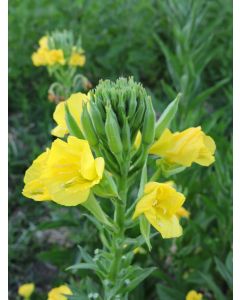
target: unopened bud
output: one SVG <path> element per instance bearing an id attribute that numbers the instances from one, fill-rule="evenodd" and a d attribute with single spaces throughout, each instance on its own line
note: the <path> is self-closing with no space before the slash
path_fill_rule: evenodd
<path id="1" fill-rule="evenodd" d="M 83 109 L 81 117 L 82 127 L 83 125 L 84 134 L 90 145 L 90 146 L 94 147 L 94 146 L 98 145 L 99 141 L 99 140 L 96 133 L 90 116 L 87 109 L 87 104 L 83 104 Z"/>
<path id="2" fill-rule="evenodd" d="M 105 127 L 106 135 L 108 140 L 108 144 L 111 151 L 117 156 L 121 154 L 122 154 L 122 149 L 123 149 L 121 140 L 120 133 L 119 125 L 117 121 L 117 119 L 114 113 L 111 108 L 110 106 L 106 107 L 106 120 Z"/>
<path id="3" fill-rule="evenodd" d="M 153 108 L 151 98 L 149 97 L 147 97 L 146 102 L 146 111 L 143 125 L 142 136 L 142 143 L 147 144 L 145 145 L 150 145 L 153 143 L 155 135 L 155 112 Z"/>
<path id="4" fill-rule="evenodd" d="M 131 145 L 131 137 L 130 128 L 129 126 L 127 117 L 124 116 L 124 119 L 122 131 L 121 130 L 122 140 L 123 148 L 124 152 L 128 153 L 129 149 L 130 151 Z"/>

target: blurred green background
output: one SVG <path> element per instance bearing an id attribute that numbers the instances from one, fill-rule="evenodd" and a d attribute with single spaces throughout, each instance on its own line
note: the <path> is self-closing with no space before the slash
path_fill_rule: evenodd
<path id="1" fill-rule="evenodd" d="M 181 300 L 189 289 L 195 289 L 204 293 L 204 299 L 213 299 L 217 300 L 232 299 L 232 2 L 223 0 L 168 0 L 87 0 L 59 1 L 37 0 L 9 0 L 9 188 L 9 300 L 17 300 L 17 287 L 24 282 L 35 282 L 37 290 L 32 299 L 45 299 L 49 289 L 64 282 L 79 282 L 82 277 L 88 275 L 86 286 L 91 286 L 91 274 L 86 272 L 73 273 L 65 272 L 65 268 L 78 260 L 79 256 L 76 245 L 81 244 L 91 252 L 100 245 L 95 229 L 81 213 L 80 209 L 60 207 L 51 203 L 37 204 L 21 195 L 24 172 L 33 160 L 53 140 L 49 132 L 53 127 L 52 115 L 55 105 L 47 100 L 47 91 L 52 79 L 48 77 L 46 69 L 32 67 L 31 54 L 36 48 L 38 39 L 48 31 L 66 29 L 72 30 L 76 36 L 80 34 L 87 57 L 87 62 L 82 71 L 95 86 L 99 79 L 115 79 L 121 76 L 133 75 L 135 79 L 142 82 L 152 96 L 158 115 L 176 95 L 180 91 L 184 94 L 177 117 L 171 128 L 179 130 L 199 125 L 215 139 L 217 146 L 216 163 L 208 169 L 195 166 L 176 177 L 176 182 L 187 196 L 186 208 L 191 212 L 190 220 L 183 220 L 184 235 L 176 240 L 164 240 L 157 236 L 153 239 L 153 251 L 145 255 L 137 254 L 135 260 L 143 265 L 156 265 L 159 269 L 131 294 L 131 299 L 140 299 Z"/>

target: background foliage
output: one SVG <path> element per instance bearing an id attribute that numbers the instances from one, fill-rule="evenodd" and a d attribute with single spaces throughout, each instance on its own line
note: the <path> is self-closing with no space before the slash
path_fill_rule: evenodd
<path id="1" fill-rule="evenodd" d="M 46 293 L 53 286 L 70 280 L 74 284 L 83 286 L 91 292 L 92 286 L 91 274 L 64 272 L 65 268 L 81 259 L 76 245 L 84 246 L 91 253 L 100 245 L 94 226 L 83 216 L 82 209 L 60 207 L 51 203 L 38 204 L 21 196 L 23 174 L 33 159 L 51 142 L 52 114 L 55 105 L 47 101 L 47 90 L 51 80 L 44 68 L 33 68 L 30 58 L 32 53 L 37 46 L 37 41 L 45 32 L 57 29 L 72 29 L 75 35 L 81 34 L 84 48 L 87 55 L 87 63 L 83 70 L 85 74 L 95 86 L 100 78 L 115 79 L 122 75 L 127 76 L 132 75 L 144 85 L 152 95 L 155 108 L 160 115 L 162 110 L 176 95 L 179 90 L 184 94 L 177 117 L 172 129 L 182 130 L 190 126 L 202 125 L 204 131 L 214 136 L 217 146 L 216 162 L 213 167 L 206 169 L 195 166 L 175 178 L 178 186 L 188 196 L 186 206 L 191 212 L 191 218 L 184 222 L 184 235 L 176 240 L 162 240 L 159 235 L 154 238 L 152 252 L 146 255 L 136 254 L 136 262 L 146 265 L 155 265 L 159 267 L 132 295 L 132 299 L 146 299 L 181 300 L 189 289 L 194 289 L 204 292 L 205 298 L 221 300 L 232 299 L 232 68 L 232 1 L 217 0 L 211 1 L 198 0 L 194 1 L 184 0 L 119 0 L 113 1 L 75 0 L 67 3 L 62 0 L 55 1 L 39 0 L 10 0 L 9 5 L 9 172 L 10 176 L 9 219 L 9 298 L 15 300 L 18 285 L 24 282 L 34 281 L 38 287 L 34 299 L 46 299 Z M 79 281 L 84 275 L 90 275 L 84 283 Z"/>

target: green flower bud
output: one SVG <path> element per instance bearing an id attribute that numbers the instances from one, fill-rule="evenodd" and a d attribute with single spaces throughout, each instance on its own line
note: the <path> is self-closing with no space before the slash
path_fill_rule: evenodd
<path id="1" fill-rule="evenodd" d="M 124 117 L 123 127 L 122 130 L 121 134 L 122 138 L 123 148 L 124 152 L 128 153 L 131 148 L 131 139 L 130 128 L 128 122 L 127 117 Z"/>
<path id="2" fill-rule="evenodd" d="M 94 125 L 97 135 L 106 141 L 106 136 L 104 128 L 104 125 L 105 127 L 101 113 L 98 108 L 96 104 L 92 101 L 91 100 L 90 107 L 90 112 L 92 119 L 93 121 L 94 119 Z"/>
<path id="3" fill-rule="evenodd" d="M 153 143 L 155 135 L 155 112 L 153 108 L 151 98 L 149 97 L 147 97 L 146 102 L 146 110 L 145 117 L 143 125 L 142 136 L 142 143 L 147 144 L 145 145 L 150 145 Z"/>
<path id="4" fill-rule="evenodd" d="M 131 123 L 130 124 L 131 128 L 132 126 L 132 143 L 134 140 L 137 132 L 142 129 L 144 116 L 146 108 L 145 106 L 145 102 L 144 100 L 139 103 L 139 106 Z"/>
<path id="5" fill-rule="evenodd" d="M 137 107 L 136 93 L 135 90 L 132 90 L 131 93 L 130 99 L 128 107 L 128 114 L 130 120 L 134 115 Z"/>
<path id="6" fill-rule="evenodd" d="M 99 196 L 104 198 L 105 197 L 119 197 L 117 187 L 112 177 L 109 173 L 105 171 L 102 179 L 99 184 L 94 186 L 93 189 L 94 193 Z"/>
<path id="7" fill-rule="evenodd" d="M 90 145 L 90 146 L 94 147 L 99 144 L 99 140 L 94 128 L 92 121 L 87 109 L 87 104 L 84 104 L 83 107 L 83 109 L 81 117 L 82 127 L 83 125 L 84 134 Z"/>
<path id="8" fill-rule="evenodd" d="M 117 156 L 121 155 L 123 150 L 122 143 L 120 135 L 120 132 L 119 125 L 116 118 L 115 114 L 112 110 L 110 106 L 108 107 L 106 107 L 106 117 L 105 130 L 109 145 L 110 150 Z"/>

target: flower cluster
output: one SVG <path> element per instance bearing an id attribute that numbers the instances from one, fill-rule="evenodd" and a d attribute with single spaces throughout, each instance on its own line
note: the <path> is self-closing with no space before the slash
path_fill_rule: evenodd
<path id="1" fill-rule="evenodd" d="M 68 206 L 82 205 L 92 213 L 99 224 L 98 228 L 101 232 L 101 238 L 107 250 L 103 250 L 96 261 L 101 260 L 100 264 L 91 260 L 90 269 L 95 271 L 103 282 L 109 280 L 113 290 L 109 287 L 106 291 L 106 300 L 109 293 L 118 294 L 117 283 L 122 289 L 124 296 L 130 291 L 124 291 L 126 273 L 129 267 L 129 273 L 142 278 L 143 269 L 131 266 L 131 258 L 127 264 L 120 261 L 124 251 L 132 257 L 135 249 L 139 248 L 138 239 L 129 249 L 127 238 L 125 234 L 126 229 L 139 225 L 141 233 L 150 250 L 150 224 L 161 234 L 162 238 L 175 238 L 181 236 L 183 232 L 180 222 L 181 217 L 188 218 L 190 214 L 183 206 L 186 197 L 178 190 L 174 182 L 168 180 L 169 177 L 183 171 L 194 163 L 204 166 L 209 166 L 215 161 L 214 155 L 216 148 L 214 140 L 203 132 L 200 126 L 173 133 L 169 129 L 170 123 L 176 113 L 180 95 L 171 103 L 161 115 L 157 122 L 151 99 L 142 85 L 130 79 L 120 78 L 115 82 L 107 81 L 101 81 L 97 87 L 86 95 L 82 93 L 74 93 L 66 100 L 58 104 L 54 113 L 53 117 L 57 124 L 52 131 L 53 135 L 58 137 L 47 150 L 38 157 L 26 172 L 24 180 L 25 184 L 23 193 L 26 197 L 39 201 L 51 200 L 61 205 Z M 101 204 L 102 198 L 109 198 L 113 206 L 114 215 L 104 212 Z M 154 270 L 150 267 L 145 274 L 149 274 Z M 149 158 L 155 161 L 155 165 L 149 163 Z M 81 263 L 74 268 L 81 268 Z M 130 274 L 127 281 L 132 280 Z"/>
<path id="2" fill-rule="evenodd" d="M 71 94 L 82 90 L 87 91 L 91 86 L 90 81 L 82 74 L 78 73 L 78 67 L 82 67 L 85 65 L 86 59 L 85 53 L 82 47 L 81 39 L 79 37 L 75 42 L 73 32 L 64 30 L 63 32 L 55 31 L 44 36 L 39 41 L 39 47 L 32 55 L 32 61 L 34 66 L 45 66 L 50 76 L 55 78 L 56 81 L 50 85 L 48 93 L 48 98 L 51 102 L 55 102 L 57 103 L 69 97 Z"/>
<path id="3" fill-rule="evenodd" d="M 57 32 L 58 33 L 53 33 L 49 35 L 43 36 L 39 41 L 39 47 L 36 52 L 32 53 L 32 61 L 35 66 L 48 66 L 48 67 L 68 65 L 73 67 L 77 67 L 77 66 L 81 67 L 85 64 L 86 58 L 83 49 L 78 44 L 77 46 L 72 44 L 72 39 L 70 39 L 66 33 L 61 34 Z"/>

